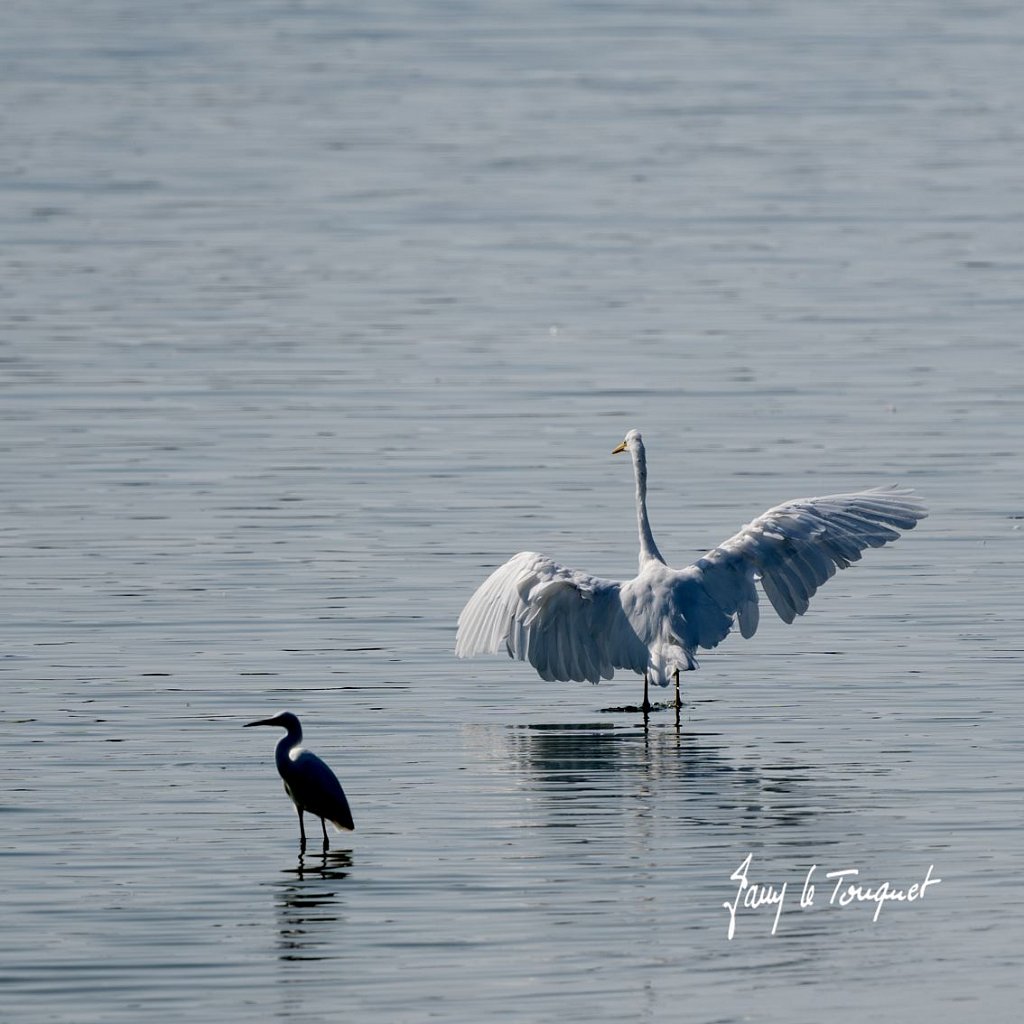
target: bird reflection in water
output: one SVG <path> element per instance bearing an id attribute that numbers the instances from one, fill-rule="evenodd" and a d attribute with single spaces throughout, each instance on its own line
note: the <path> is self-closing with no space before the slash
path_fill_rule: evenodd
<path id="1" fill-rule="evenodd" d="M 547 723 L 508 730 L 504 739 L 512 761 L 531 781 L 530 787 L 543 797 L 540 807 L 547 808 L 543 826 L 561 829 L 583 828 L 587 834 L 598 819 L 610 825 L 617 820 L 634 828 L 643 821 L 681 820 L 698 827 L 730 826 L 751 827 L 802 825 L 815 816 L 820 801 L 808 797 L 820 787 L 808 765 L 793 763 L 768 765 L 749 762 L 713 733 L 681 732 L 669 725 L 660 729 L 620 727 L 609 721 L 573 724 Z"/>
<path id="2" fill-rule="evenodd" d="M 347 877 L 353 863 L 352 850 L 338 850 L 310 856 L 300 855 L 296 867 L 285 870 L 292 878 L 275 886 L 279 936 L 278 940 L 279 960 L 302 961 L 331 959 L 335 955 L 329 951 L 338 947 L 333 935 L 333 926 L 344 919 L 339 903 L 340 885 Z"/>
<path id="3" fill-rule="evenodd" d="M 669 777 L 697 780 L 712 778 L 723 774 L 731 776 L 739 770 L 731 761 L 723 746 L 709 741 L 712 737 L 686 732 L 678 732 L 672 727 L 660 730 L 651 729 L 646 722 L 638 728 L 621 728 L 610 722 L 535 724 L 513 732 L 512 743 L 514 755 L 538 780 L 546 783 L 557 782 L 598 783 L 608 772 L 613 777 L 636 775 L 646 778 Z"/>
<path id="4" fill-rule="evenodd" d="M 344 879 L 348 874 L 353 862 L 353 853 L 351 849 L 344 849 L 324 852 L 307 856 L 300 852 L 296 868 L 285 869 L 286 873 L 293 873 L 301 880 L 307 877 L 314 878 Z"/>

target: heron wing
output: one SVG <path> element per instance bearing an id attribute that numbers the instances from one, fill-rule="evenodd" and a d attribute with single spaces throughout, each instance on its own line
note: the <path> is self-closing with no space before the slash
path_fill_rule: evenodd
<path id="1" fill-rule="evenodd" d="M 300 809 L 333 822 L 339 829 L 354 830 L 354 824 L 348 801 L 340 783 L 331 768 L 311 751 L 300 748 L 292 752 L 284 781 L 293 800 Z"/>
<path id="2" fill-rule="evenodd" d="M 789 501 L 773 508 L 743 527 L 737 534 L 705 554 L 683 574 L 696 570 L 687 586 L 698 585 L 727 616 L 737 616 L 743 637 L 753 636 L 758 624 L 758 598 L 754 582 L 758 580 L 779 616 L 788 624 L 807 611 L 810 597 L 839 569 L 847 568 L 867 547 L 879 547 L 900 537 L 899 530 L 911 530 L 927 513 L 922 503 L 907 491 L 895 488 L 878 488 L 854 493 Z M 699 638 L 700 646 L 715 646 L 726 634 L 714 638 L 714 630 Z"/>
<path id="3" fill-rule="evenodd" d="M 615 668 L 626 668 L 642 673 L 648 661 L 648 649 L 634 630 L 623 609 L 619 583 L 602 579 L 562 566 L 541 554 L 523 551 L 495 570 L 468 601 L 459 618 L 455 653 L 460 657 L 506 650 L 510 657 L 529 661 L 544 680 L 596 681 L 613 677 Z"/>

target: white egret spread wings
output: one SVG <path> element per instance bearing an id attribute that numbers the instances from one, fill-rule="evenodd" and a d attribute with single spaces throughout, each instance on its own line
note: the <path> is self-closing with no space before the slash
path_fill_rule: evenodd
<path id="1" fill-rule="evenodd" d="M 665 686 L 674 672 L 696 668 L 695 651 L 717 647 L 738 620 L 741 635 L 751 637 L 759 624 L 757 580 L 780 617 L 788 624 L 807 611 L 810 597 L 839 569 L 849 567 L 867 547 L 880 547 L 916 525 L 927 514 L 923 505 L 907 491 L 889 488 L 789 501 L 769 510 L 688 567 L 677 570 L 666 565 L 655 545 L 646 513 L 646 457 L 639 432 L 631 431 L 618 449 L 632 452 L 637 485 L 637 510 L 640 541 L 640 570 L 636 577 L 622 583 L 601 579 L 560 565 L 544 555 L 522 551 L 492 573 L 468 601 L 459 618 L 455 653 L 461 657 L 506 650 L 511 657 L 529 661 L 544 680 L 597 680 L 611 678 L 616 668 L 629 669 Z"/>

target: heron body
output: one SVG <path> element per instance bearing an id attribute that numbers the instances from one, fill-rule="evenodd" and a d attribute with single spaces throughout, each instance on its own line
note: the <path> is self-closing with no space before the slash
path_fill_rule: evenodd
<path id="1" fill-rule="evenodd" d="M 306 840 L 303 815 L 306 811 L 320 818 L 323 835 L 323 848 L 326 853 L 329 847 L 325 821 L 330 821 L 340 830 L 354 831 L 354 823 L 346 796 L 336 776 L 329 766 L 312 752 L 302 747 L 302 729 L 298 717 L 289 712 L 283 712 L 271 718 L 248 723 L 246 727 L 259 726 L 276 726 L 286 728 L 286 734 L 277 744 L 275 751 L 275 762 L 286 792 L 296 808 L 300 823 L 301 849 L 305 850 Z"/>
<path id="2" fill-rule="evenodd" d="M 846 568 L 869 547 L 879 547 L 898 538 L 900 530 L 910 530 L 927 514 L 923 505 L 906 490 L 887 488 L 788 501 L 769 510 L 691 565 L 678 570 L 667 565 L 655 543 L 648 516 L 646 455 L 641 434 L 632 429 L 612 454 L 628 451 L 633 459 L 640 552 L 638 575 L 624 582 L 605 580 L 561 565 L 546 556 L 523 551 L 495 570 L 468 601 L 459 617 L 455 653 L 461 657 L 504 650 L 513 658 L 528 661 L 544 680 L 598 680 L 612 678 L 616 669 L 628 669 L 645 676 L 644 712 L 648 711 L 647 680 L 664 687 L 675 678 L 677 708 L 679 673 L 697 668 L 696 650 L 715 648 L 737 624 L 745 639 L 755 634 L 759 619 L 757 581 L 780 617 L 788 624 L 807 611 L 810 598 L 838 569 Z"/>

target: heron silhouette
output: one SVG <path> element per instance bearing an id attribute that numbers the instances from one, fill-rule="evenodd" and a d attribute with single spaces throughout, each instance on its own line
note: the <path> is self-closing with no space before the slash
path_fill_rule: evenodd
<path id="1" fill-rule="evenodd" d="M 355 827 L 347 798 L 336 776 L 329 766 L 315 754 L 301 746 L 302 728 L 299 720 L 295 714 L 285 711 L 267 719 L 247 723 L 245 727 L 274 726 L 285 728 L 288 732 L 277 744 L 275 751 L 276 766 L 283 781 L 285 790 L 295 806 L 299 818 L 301 842 L 300 851 L 305 853 L 306 843 L 303 815 L 306 811 L 320 818 L 323 836 L 323 852 L 330 849 L 325 822 L 330 821 L 340 830 L 352 831 Z"/>

